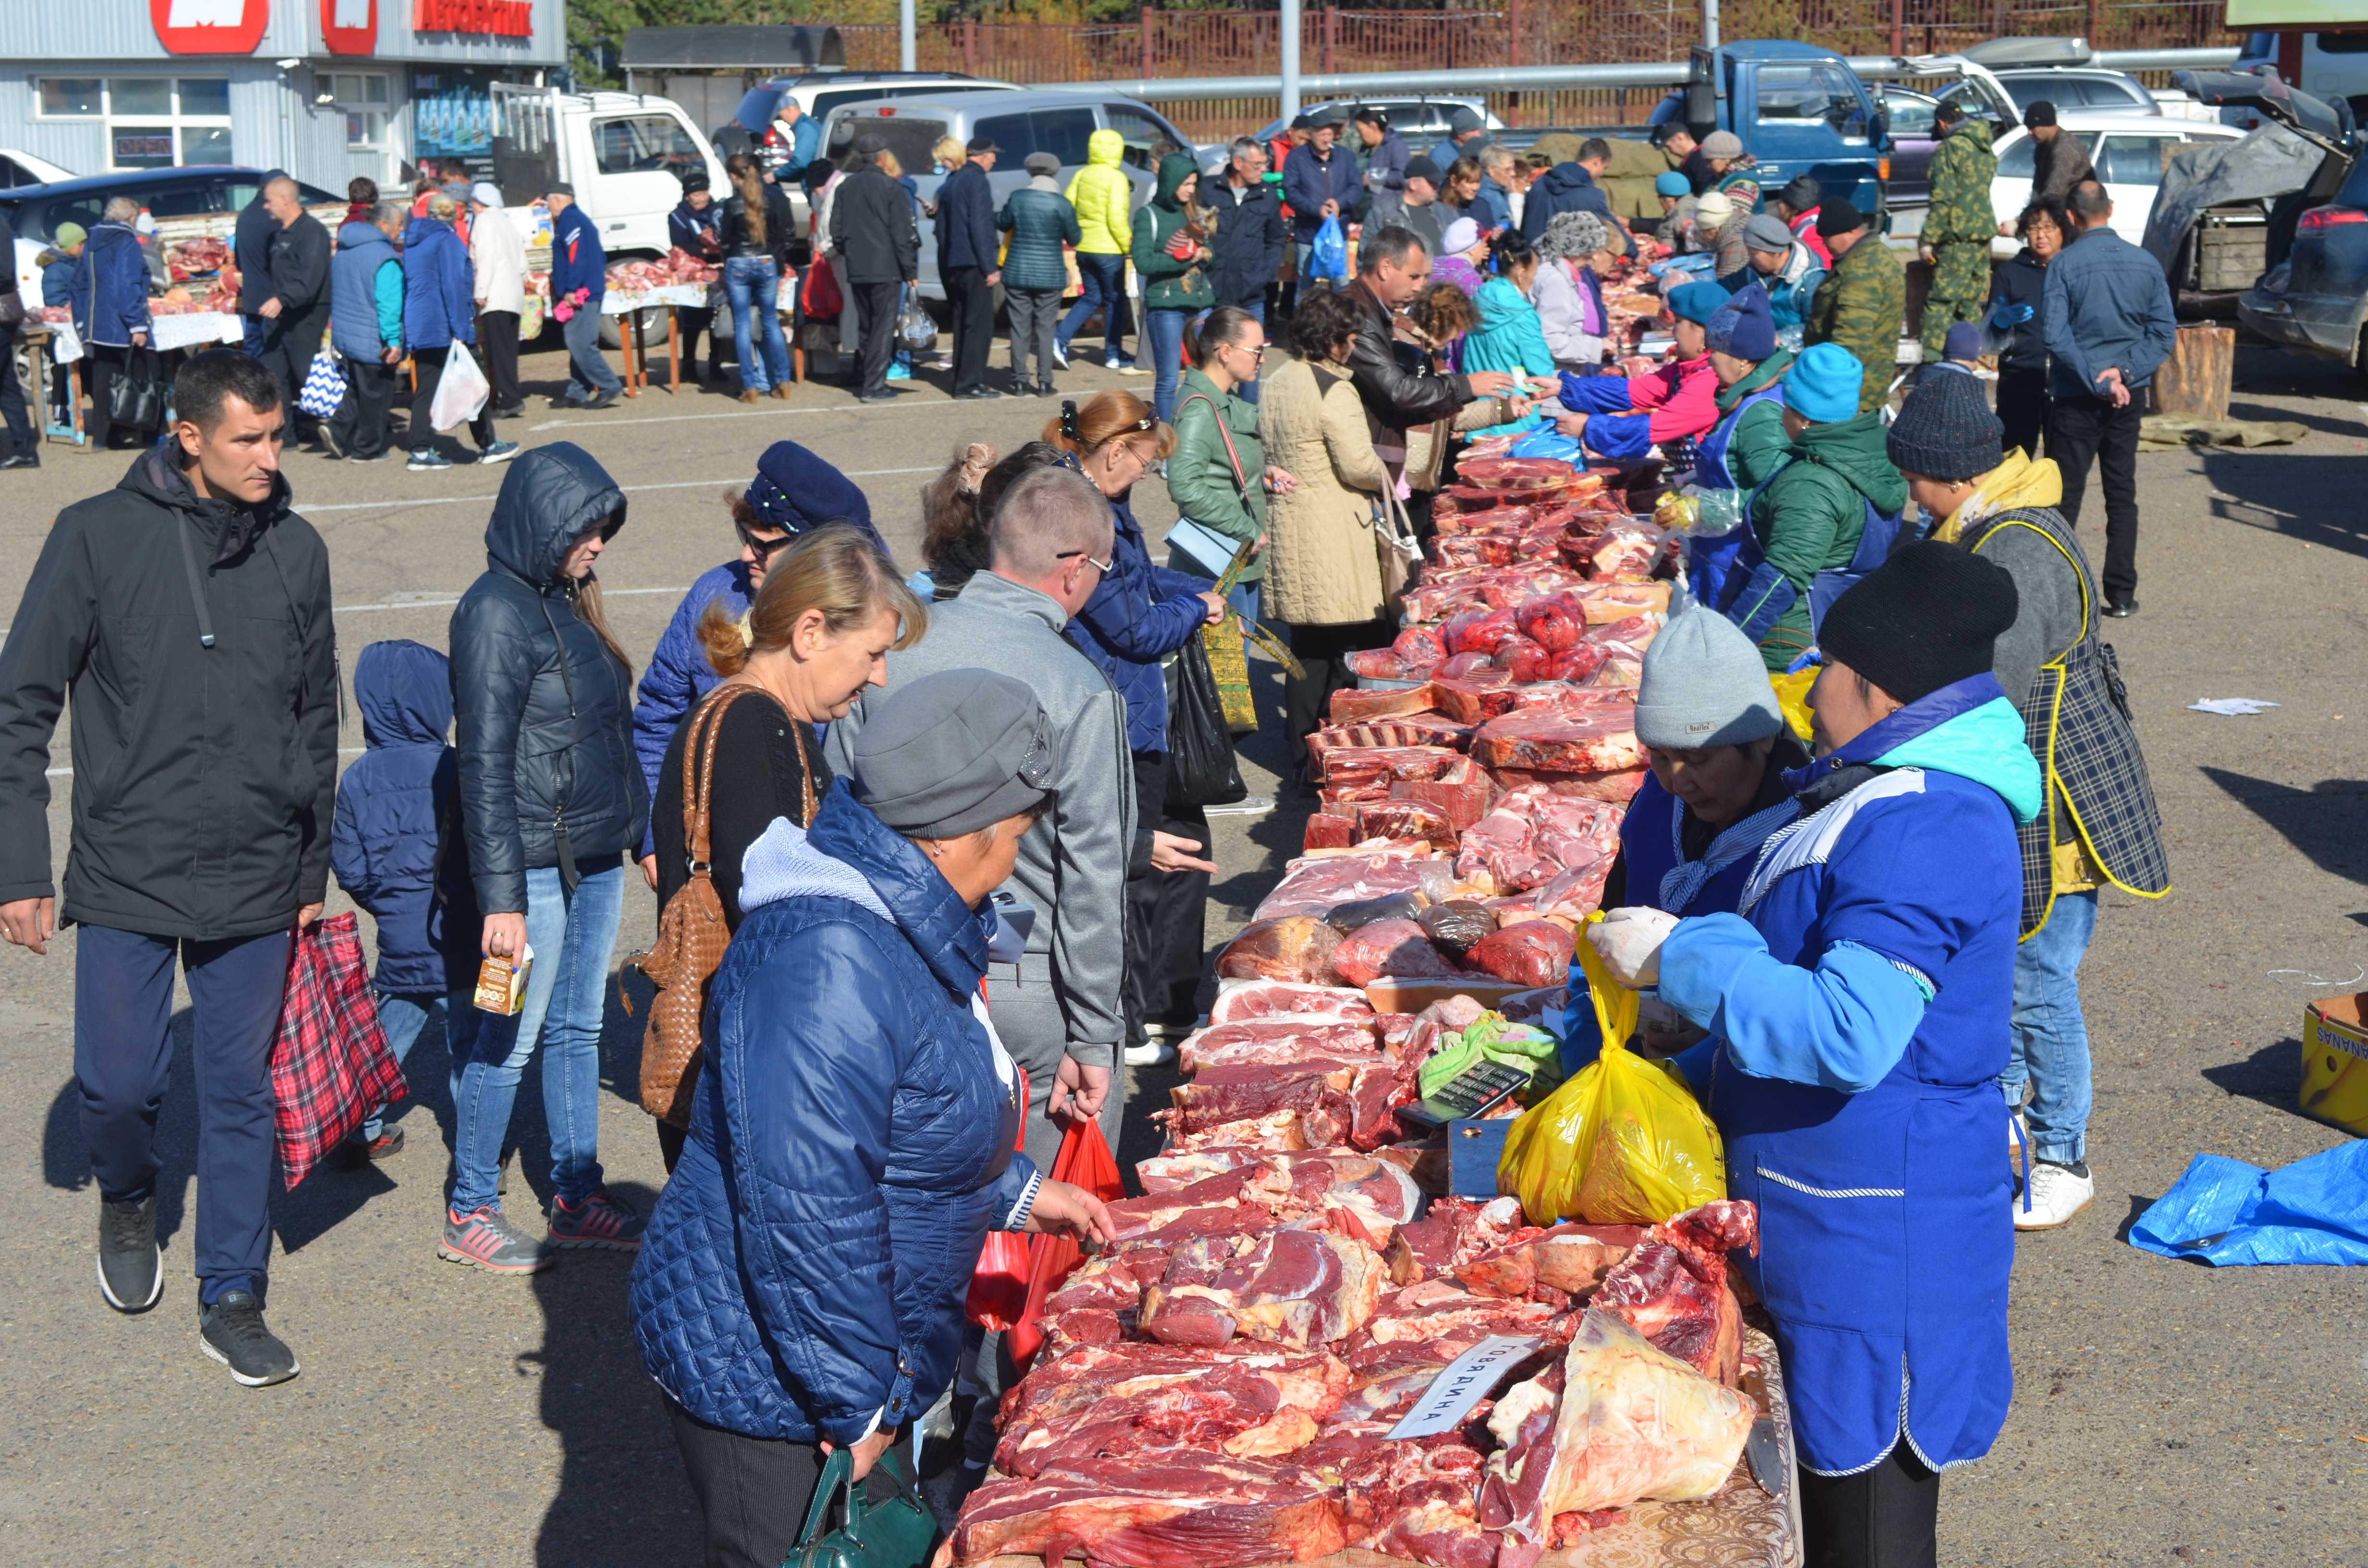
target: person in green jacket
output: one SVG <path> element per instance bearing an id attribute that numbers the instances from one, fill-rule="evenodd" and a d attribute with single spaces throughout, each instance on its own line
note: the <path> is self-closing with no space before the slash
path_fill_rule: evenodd
<path id="1" fill-rule="evenodd" d="M 1197 206 L 1199 168 L 1192 155 L 1178 153 L 1161 160 L 1154 199 L 1133 216 L 1132 260 L 1141 286 L 1144 312 L 1143 348 L 1153 359 L 1156 417 L 1167 423 L 1176 404 L 1185 334 L 1191 318 L 1212 308 L 1216 299 L 1206 269 L 1213 256 L 1206 239 L 1216 228 L 1216 213 Z"/>
<path id="2" fill-rule="evenodd" d="M 1256 383 L 1267 345 L 1258 318 L 1239 306 L 1220 306 L 1209 314 L 1191 341 L 1195 365 L 1182 375 L 1182 395 L 1175 415 L 1176 447 L 1168 464 L 1167 485 L 1179 515 L 1179 530 L 1168 534 L 1169 564 L 1176 570 L 1218 581 L 1245 543 L 1253 552 L 1226 597 L 1234 608 L 1253 622 L 1260 617 L 1267 493 L 1288 493 L 1296 483 L 1284 469 L 1265 464 L 1256 405 L 1239 395 L 1239 389 Z"/>
<path id="3" fill-rule="evenodd" d="M 1960 103 L 1944 100 L 1936 110 L 1935 122 L 1943 134 L 1930 165 L 1931 199 L 1919 244 L 1935 267 L 1932 284 L 1923 311 L 1921 338 L 1924 364 L 1930 365 L 1944 359 L 1943 346 L 1949 329 L 1960 322 L 1981 322 L 1991 290 L 1990 245 L 1998 229 L 1991 198 L 1998 165 L 1989 122 L 1967 116 Z"/>
<path id="4" fill-rule="evenodd" d="M 1820 573 L 1848 571 L 1869 523 L 1869 512 L 1896 520 L 1907 500 L 1906 481 L 1888 457 L 1880 411 L 1859 412 L 1863 370 L 1855 355 L 1829 342 L 1804 349 L 1785 377 L 1782 464 L 1756 494 L 1748 514 L 1757 551 L 1748 549 L 1729 577 L 1720 608 L 1759 644 L 1766 669 L 1781 673 L 1814 644 L 1810 589 Z"/>
<path id="5" fill-rule="evenodd" d="M 1509 372 L 1519 380 L 1554 377 L 1557 370 L 1537 310 L 1528 295 L 1539 269 L 1540 258 L 1528 241 L 1510 232 L 1498 239 L 1496 257 L 1500 274 L 1484 283 L 1474 297 L 1481 324 L 1465 337 L 1460 352 L 1460 367 L 1464 373 L 1493 370 Z M 1526 431 L 1543 422 L 1543 415 L 1535 415 L 1473 432 L 1477 437 Z"/>
<path id="6" fill-rule="evenodd" d="M 1055 361 L 1065 369 L 1070 341 L 1098 309 L 1104 312 L 1104 366 L 1121 371 L 1134 364 L 1122 347 L 1132 328 L 1124 273 L 1131 240 L 1129 215 L 1133 189 L 1121 165 L 1126 144 L 1119 131 L 1105 129 L 1093 131 L 1087 139 L 1087 163 L 1071 180 L 1065 195 L 1077 214 L 1082 236 L 1075 247 L 1082 293 L 1055 331 Z"/>
<path id="7" fill-rule="evenodd" d="M 1857 358 L 1863 370 L 1858 412 L 1866 413 L 1885 405 L 1896 369 L 1897 345 L 1905 318 L 1905 277 L 1899 259 L 1849 201 L 1829 197 L 1822 205 L 1816 231 L 1837 258 L 1824 282 L 1817 286 L 1804 327 L 1804 345 L 1835 342 Z"/>
<path id="8" fill-rule="evenodd" d="M 997 214 L 996 227 L 1009 235 L 1001 270 L 1010 323 L 1010 354 L 1015 392 L 1054 395 L 1055 342 L 1062 294 L 1065 284 L 1063 246 L 1076 247 L 1082 237 L 1076 209 L 1060 192 L 1057 180 L 1060 165 L 1058 154 L 1041 151 L 1028 154 L 1023 165 L 1030 177 L 1027 186 L 1013 193 Z M 1038 377 L 1031 382 L 1028 367 L 1032 345 Z"/>

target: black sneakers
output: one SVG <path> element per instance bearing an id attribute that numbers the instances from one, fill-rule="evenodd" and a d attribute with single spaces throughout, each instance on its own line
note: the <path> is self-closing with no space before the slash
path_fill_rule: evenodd
<path id="1" fill-rule="evenodd" d="M 208 1357 L 226 1366 L 236 1382 L 248 1387 L 264 1387 L 290 1381 L 301 1370 L 293 1352 L 267 1328 L 260 1301 L 254 1294 L 242 1289 L 225 1291 L 211 1306 L 200 1309 L 201 1348 Z"/>
<path id="2" fill-rule="evenodd" d="M 161 1259 L 155 1238 L 155 1199 L 153 1194 L 145 1199 L 118 1202 L 102 1199 L 97 1270 L 100 1290 L 110 1306 L 128 1314 L 144 1312 L 156 1304 L 162 1290 Z"/>

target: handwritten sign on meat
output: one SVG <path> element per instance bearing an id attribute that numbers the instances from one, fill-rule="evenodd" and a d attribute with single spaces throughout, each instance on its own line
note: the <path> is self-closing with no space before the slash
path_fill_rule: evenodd
<path id="1" fill-rule="evenodd" d="M 1506 1371 L 1538 1348 L 1543 1340 L 1534 1335 L 1497 1336 L 1485 1338 L 1442 1370 L 1388 1435 L 1390 1439 L 1406 1439 L 1434 1436 L 1452 1429 L 1493 1390 Z"/>

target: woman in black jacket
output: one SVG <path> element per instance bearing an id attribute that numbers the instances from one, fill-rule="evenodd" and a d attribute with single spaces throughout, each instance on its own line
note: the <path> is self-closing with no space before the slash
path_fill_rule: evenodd
<path id="1" fill-rule="evenodd" d="M 473 1046 L 452 1062 L 455 1115 L 453 1188 L 439 1256 L 504 1274 L 539 1271 L 557 1245 L 636 1251 L 643 1221 L 605 1192 L 596 1147 L 600 1099 L 598 1050 L 609 963 L 619 922 L 626 857 L 639 845 L 647 814 L 646 790 L 631 745 L 631 667 L 605 623 L 591 564 L 625 520 L 625 499 L 615 483 L 582 448 L 558 441 L 529 451 L 507 472 L 485 533 L 488 568 L 457 605 L 450 626 L 462 823 L 488 957 L 531 960 L 519 1012 L 484 1018 Z M 555 1187 L 545 1240 L 507 1221 L 495 1188 L 517 1082 L 547 1024 L 549 1038 L 543 1081 Z"/>
<path id="2" fill-rule="evenodd" d="M 778 314 L 779 297 L 794 227 L 789 200 L 777 185 L 765 183 L 752 157 L 735 153 L 724 165 L 735 193 L 723 204 L 717 236 L 723 256 L 723 278 L 731 304 L 738 361 L 744 386 L 739 401 L 752 403 L 768 389 L 776 398 L 788 399 L 793 380 L 789 351 Z"/>
<path id="3" fill-rule="evenodd" d="M 739 928 L 742 863 L 748 848 L 780 817 L 806 827 L 833 780 L 814 726 L 843 717 L 866 687 L 886 686 L 885 653 L 912 646 L 926 630 L 927 610 L 862 532 L 849 526 L 825 526 L 796 539 L 773 561 L 746 614 L 735 619 L 722 600 L 712 600 L 697 629 L 709 663 L 725 679 L 680 722 L 659 771 L 652 818 L 661 911 L 689 879 L 685 780 L 686 752 L 695 732 L 704 748 L 708 711 L 722 703 L 710 771 L 708 864 L 728 931 Z M 685 1131 L 661 1120 L 658 1136 L 669 1173 L 681 1153 Z"/>
<path id="4" fill-rule="evenodd" d="M 2021 448 L 2027 456 L 2036 459 L 2050 407 L 2048 357 L 2041 323 L 2046 268 L 2062 249 L 2072 231 L 2063 202 L 2049 196 L 2032 201 L 2021 216 L 2017 231 L 2025 246 L 2018 256 L 1995 268 L 1988 326 L 2007 338 L 1998 364 L 1998 406 L 2007 448 Z"/>

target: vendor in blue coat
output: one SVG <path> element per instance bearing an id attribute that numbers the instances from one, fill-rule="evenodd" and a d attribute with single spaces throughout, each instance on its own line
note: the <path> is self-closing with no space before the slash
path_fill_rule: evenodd
<path id="1" fill-rule="evenodd" d="M 734 619 L 746 614 L 762 583 L 771 556 L 806 530 L 838 521 L 860 529 L 886 560 L 894 559 L 871 519 L 867 496 L 832 463 L 793 441 L 773 442 L 759 459 L 757 472 L 740 498 L 725 497 L 740 545 L 737 556 L 699 575 L 672 617 L 639 684 L 633 717 L 633 746 L 653 801 L 657 798 L 658 773 L 682 717 L 723 679 L 708 662 L 697 630 L 709 604 L 720 598 Z M 654 839 L 645 834 L 639 854 L 645 881 L 653 890 L 657 886 Z"/>
<path id="2" fill-rule="evenodd" d="M 1679 1058 L 1724 1134 L 1730 1195 L 1758 1205 L 1762 1248 L 1742 1267 L 1774 1321 L 1793 1399 L 1808 1564 L 1928 1565 L 1936 1560 L 1937 1474 L 1987 1454 L 2011 1400 L 2006 1308 L 2013 1250 L 2003 1112 L 1991 1085 L 2007 1060 L 2021 877 L 2017 826 L 2037 813 L 2043 788 L 2021 718 L 1991 674 L 1994 644 L 2017 614 L 2013 579 L 1989 562 L 1933 541 L 1905 547 L 1835 601 L 1820 631 L 1824 665 L 1813 693 L 1816 761 L 1790 778 L 1802 815 L 1762 846 L 1735 912 L 1681 919 L 1650 908 L 1617 909 L 1588 936 L 1623 982 L 1644 985 L 1711 1038 Z"/>
<path id="3" fill-rule="evenodd" d="M 1016 1145 L 1024 1101 L 1019 1074 L 988 1022 L 980 987 L 991 956 L 1007 944 L 990 895 L 1010 874 L 1026 829 L 1050 805 L 1061 740 L 1026 685 L 983 670 L 953 670 L 915 679 L 875 707 L 808 831 L 781 818 L 744 859 L 743 920 L 712 982 L 688 1145 L 651 1219 L 631 1280 L 631 1312 L 644 1364 L 665 1396 L 686 1472 L 704 1511 L 707 1562 L 779 1563 L 792 1554 L 825 1454 L 848 1446 L 859 1480 L 949 1383 L 961 1341 L 965 1297 L 988 1231 L 1062 1231 L 1106 1242 L 1114 1227 L 1100 1201 L 1080 1188 L 1044 1178 Z"/>

